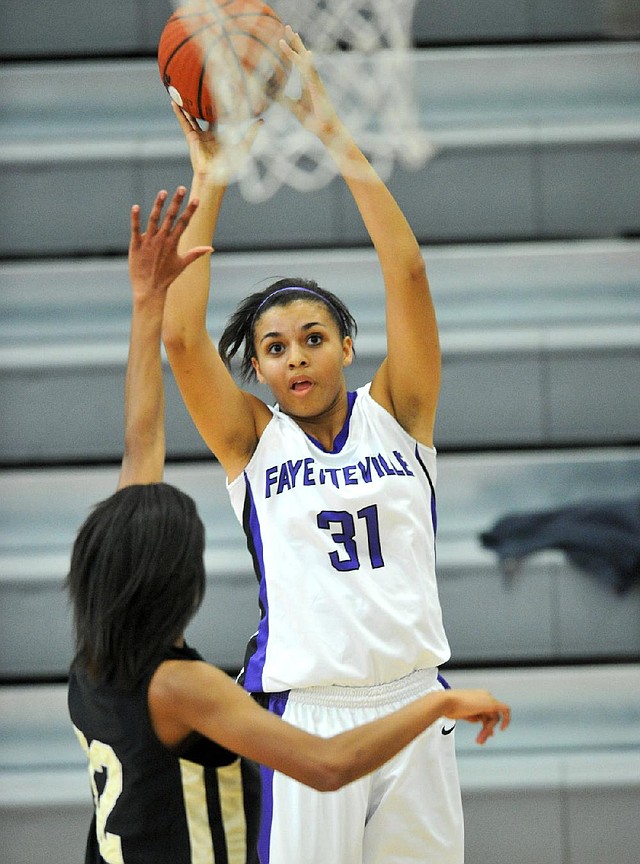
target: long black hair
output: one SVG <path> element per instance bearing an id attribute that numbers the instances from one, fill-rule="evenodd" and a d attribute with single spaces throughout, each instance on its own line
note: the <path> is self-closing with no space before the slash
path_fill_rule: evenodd
<path id="1" fill-rule="evenodd" d="M 287 305 L 297 300 L 313 300 L 324 304 L 329 311 L 339 330 L 341 338 L 348 336 L 355 337 L 357 330 L 357 324 L 344 302 L 331 292 L 319 286 L 314 280 L 299 278 L 284 278 L 275 282 L 262 291 L 255 292 L 243 300 L 230 318 L 221 336 L 218 346 L 219 353 L 227 368 L 231 368 L 231 360 L 242 349 L 240 368 L 240 375 L 244 381 L 255 380 L 256 374 L 251 361 L 255 353 L 254 331 L 255 325 L 264 312 L 276 305 Z"/>
<path id="2" fill-rule="evenodd" d="M 81 527 L 74 544 L 66 583 L 72 601 L 75 633 L 75 659 L 93 679 L 132 687 L 151 661 L 179 638 L 202 601 L 205 589 L 204 552 L 204 528 L 192 499 L 180 490 L 165 483 L 126 486 L 97 505 Z"/>

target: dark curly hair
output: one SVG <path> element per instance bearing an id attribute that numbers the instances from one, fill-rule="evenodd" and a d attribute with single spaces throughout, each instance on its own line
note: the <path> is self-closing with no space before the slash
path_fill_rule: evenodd
<path id="1" fill-rule="evenodd" d="M 348 336 L 355 337 L 357 330 L 357 323 L 344 303 L 333 293 L 321 287 L 313 280 L 301 278 L 282 278 L 261 291 L 255 292 L 243 300 L 229 320 L 221 336 L 218 346 L 219 353 L 227 368 L 231 368 L 231 361 L 242 348 L 242 357 L 240 365 L 240 374 L 243 381 L 255 380 L 256 376 L 251 360 L 255 355 L 254 329 L 257 322 L 265 311 L 277 305 L 285 306 L 299 299 L 319 301 L 324 304 L 329 311 L 339 330 L 341 338 Z"/>

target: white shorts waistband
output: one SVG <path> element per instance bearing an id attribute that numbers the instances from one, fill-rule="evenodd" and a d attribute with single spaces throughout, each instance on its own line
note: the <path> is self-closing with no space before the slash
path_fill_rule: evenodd
<path id="1" fill-rule="evenodd" d="M 346 686 L 336 685 L 295 689 L 289 692 L 287 700 L 302 704 L 341 707 L 356 707 L 369 706 L 378 707 L 400 701 L 409 702 L 428 692 L 436 686 L 438 675 L 438 668 L 417 670 L 402 678 L 384 684 L 368 686 Z"/>

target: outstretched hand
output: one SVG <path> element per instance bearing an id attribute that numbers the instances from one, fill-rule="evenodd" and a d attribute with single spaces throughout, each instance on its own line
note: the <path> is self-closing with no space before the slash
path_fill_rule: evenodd
<path id="1" fill-rule="evenodd" d="M 492 736 L 497 725 L 503 732 L 509 724 L 511 715 L 509 706 L 505 703 L 498 700 L 488 691 L 480 689 L 454 689 L 446 692 L 452 702 L 447 707 L 446 716 L 452 719 L 463 719 L 468 721 L 481 723 L 482 727 L 476 738 L 476 743 L 483 744 Z"/>
<path id="2" fill-rule="evenodd" d="M 194 175 L 220 186 L 226 186 L 244 162 L 264 121 L 260 118 L 253 122 L 238 139 L 236 130 L 228 129 L 224 131 L 213 123 L 208 123 L 202 129 L 197 121 L 172 101 L 172 108 L 188 144 L 191 163 Z"/>
<path id="3" fill-rule="evenodd" d="M 295 33 L 290 26 L 285 26 L 285 38 L 280 40 L 279 46 L 285 56 L 299 71 L 301 82 L 301 95 L 295 99 L 282 94 L 277 99 L 297 118 L 300 123 L 326 142 L 336 135 L 341 126 L 337 113 L 315 66 L 312 52 L 306 48 L 299 34 Z"/>
<path id="4" fill-rule="evenodd" d="M 171 200 L 163 218 L 162 211 L 168 194 L 164 189 L 157 193 L 144 233 L 141 232 L 139 205 L 134 205 L 131 210 L 131 232 L 129 250 L 129 273 L 134 294 L 143 295 L 152 292 L 165 292 L 173 281 L 194 261 L 212 250 L 212 246 L 197 246 L 182 255 L 178 253 L 178 243 L 198 206 L 198 199 L 189 202 L 180 216 L 179 211 L 186 194 L 186 187 L 178 187 Z"/>

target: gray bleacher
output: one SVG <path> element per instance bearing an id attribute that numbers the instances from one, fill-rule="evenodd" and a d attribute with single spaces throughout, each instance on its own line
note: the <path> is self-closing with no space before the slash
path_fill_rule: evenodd
<path id="1" fill-rule="evenodd" d="M 640 485 L 640 33 L 636 4 L 620 0 L 460 0 L 417 0 L 413 42 L 426 47 L 414 55 L 416 104 L 436 146 L 436 156 L 417 174 L 398 168 L 389 182 L 422 242 L 442 332 L 444 369 L 438 424 L 438 569 L 442 607 L 454 655 L 447 674 L 454 686 L 487 686 L 513 703 L 513 728 L 480 750 L 462 723 L 457 733 L 467 830 L 467 864 L 636 864 L 640 842 L 637 813 L 640 784 L 640 587 L 619 595 L 551 550 L 532 555 L 509 577 L 478 539 L 502 514 L 638 496 Z M 126 262 L 129 204 L 148 206 L 157 189 L 189 181 L 188 159 L 152 58 L 169 0 L 68 0 L 46 4 L 32 0 L 4 0 L 0 55 L 11 60 L 0 68 L 0 464 L 0 857 L 4 864 L 67 864 L 81 859 L 90 808 L 89 778 L 66 716 L 64 683 L 36 683 L 64 677 L 72 653 L 70 616 L 63 586 L 73 536 L 90 507 L 114 489 L 122 440 L 122 402 L 129 308 Z M 264 205 L 247 204 L 233 186 L 226 198 L 216 242 L 215 279 L 221 289 L 209 323 L 215 336 L 238 299 L 265 277 L 308 273 L 348 300 L 360 324 L 356 365 L 349 370 L 350 387 L 367 381 L 383 355 L 382 289 L 375 261 L 350 198 L 337 180 L 311 197 L 285 189 Z M 207 528 L 208 595 L 187 636 L 214 662 L 234 672 L 257 622 L 257 591 L 241 531 L 228 504 L 221 468 L 207 456 L 166 370 L 168 455 L 167 479 L 194 495 Z"/>
<path id="2" fill-rule="evenodd" d="M 45 56 L 107 56 L 111 54 L 120 56 L 144 52 L 153 53 L 163 26 L 174 8 L 170 0 L 112 0 L 107 4 L 97 0 L 67 0 L 48 4 L 45 12 L 41 0 L 3 0 L 3 25 L 0 31 L 0 56 L 27 59 Z"/>
<path id="3" fill-rule="evenodd" d="M 413 42 L 417 45 L 511 41 L 532 41 L 566 39 L 634 38 L 640 35 L 640 23 L 636 6 L 625 0 L 565 0 L 561 3 L 550 0 L 514 0 L 506 5 L 500 0 L 457 0 L 454 10 L 448 0 L 416 0 L 412 30 Z M 0 32 L 0 55 L 13 58 L 47 56 L 123 55 L 154 52 L 162 28 L 174 5 L 168 0 L 113 0 L 109 5 L 97 0 L 68 0 L 48 6 L 46 15 L 42 14 L 41 0 L 3 0 L 3 26 Z M 278 10 L 278 0 L 270 4 Z"/>
<path id="4" fill-rule="evenodd" d="M 568 39 L 634 38 L 640 35 L 640 14 L 637 4 L 623 0 L 516 0 L 507 4 L 496 0 L 458 0 L 454 6 L 447 0 L 417 0 L 413 22 L 413 35 L 416 43 L 422 45 L 437 43 L 481 43 L 501 41 L 534 41 Z"/>
<path id="5" fill-rule="evenodd" d="M 636 236 L 640 230 L 640 113 L 636 86 L 640 75 L 640 44 L 632 42 L 438 49 L 415 53 L 415 87 L 419 116 L 438 150 L 419 173 L 398 167 L 389 182 L 422 242 Z M 126 252 L 128 224 L 124 202 L 149 203 L 158 188 L 189 181 L 186 150 L 153 59 L 10 64 L 0 70 L 0 112 L 5 118 L 0 129 L 0 192 L 4 205 L 0 256 Z M 233 185 L 225 200 L 216 240 L 218 250 L 234 249 L 350 245 L 365 242 L 364 228 L 342 183 L 336 181 L 312 196 L 284 187 L 264 204 L 247 204 Z"/>
<path id="6" fill-rule="evenodd" d="M 442 332 L 443 382 L 436 437 L 440 448 L 509 445 L 548 446 L 637 440 L 640 417 L 640 306 L 638 298 L 639 240 L 442 246 L 424 250 Z M 0 424 L 0 458 L 6 463 L 72 459 L 118 459 L 122 448 L 122 392 L 126 360 L 130 302 L 125 259 L 82 259 L 0 263 L 0 399 L 4 408 Z M 348 300 L 361 328 L 356 343 L 358 360 L 348 372 L 351 387 L 369 381 L 384 355 L 383 290 L 375 255 L 368 249 L 216 254 L 214 261 L 216 296 L 209 325 L 216 339 L 239 299 L 263 279 L 287 275 L 310 275 Z M 168 373 L 167 419 L 169 455 L 200 456 L 206 453 Z"/>

